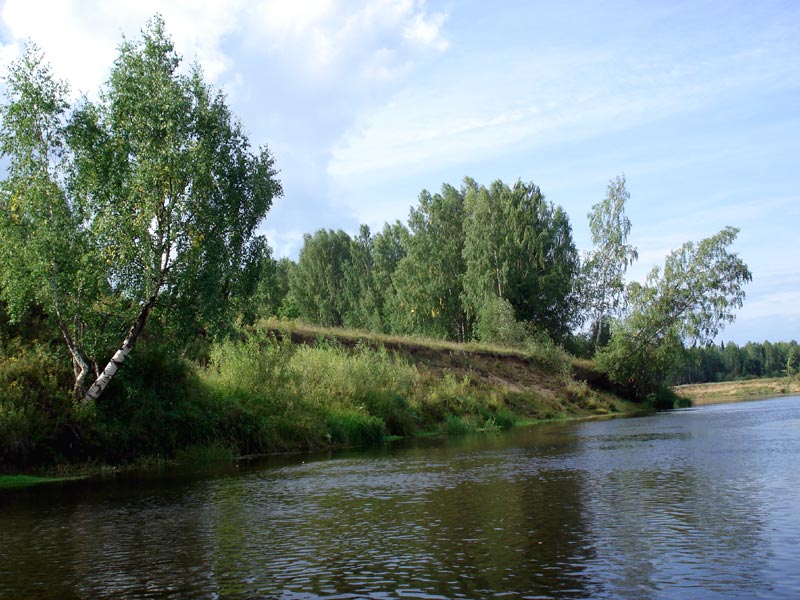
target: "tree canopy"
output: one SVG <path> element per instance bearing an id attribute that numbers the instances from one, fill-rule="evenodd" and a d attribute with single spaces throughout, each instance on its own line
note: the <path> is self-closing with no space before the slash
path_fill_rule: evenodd
<path id="1" fill-rule="evenodd" d="M 753 278 L 744 261 L 728 249 L 738 235 L 738 228 L 726 227 L 718 233 L 697 243 L 687 242 L 667 257 L 662 271 L 657 266 L 652 270 L 644 284 L 635 282 L 628 286 L 628 311 L 626 316 L 615 324 L 610 344 L 599 353 L 598 359 L 615 381 L 629 389 L 634 395 L 642 397 L 653 390 L 666 376 L 677 360 L 684 342 L 703 344 L 711 342 L 718 334 L 723 326 L 735 319 L 735 310 L 741 307 L 745 298 L 744 285 Z"/>
<path id="2" fill-rule="evenodd" d="M 593 206 L 588 216 L 592 240 L 594 248 L 587 256 L 582 266 L 581 290 L 585 305 L 594 333 L 594 346 L 598 347 L 606 319 L 616 316 L 621 310 L 626 299 L 624 276 L 627 269 L 638 257 L 637 249 L 627 243 L 631 228 L 631 223 L 625 212 L 625 205 L 630 198 L 624 176 L 619 176 L 608 184 L 606 197 Z"/>
<path id="3" fill-rule="evenodd" d="M 211 89 L 195 65 L 185 72 L 159 17 L 150 21 L 138 41 L 125 40 L 97 103 L 84 99 L 73 109 L 68 105 L 66 85 L 55 80 L 34 46 L 9 71 L 0 140 L 0 151 L 10 159 L 9 175 L 3 183 L 2 257 L 6 259 L 1 292 L 15 315 L 25 302 L 39 302 L 57 322 L 74 361 L 76 397 L 97 398 L 136 342 L 153 311 L 170 335 L 185 334 L 200 325 L 215 331 L 230 318 L 231 298 L 243 291 L 249 264 L 262 258 L 256 228 L 282 190 L 268 148 L 253 152 L 240 123 L 232 116 L 221 93 Z M 98 363 L 117 343 L 118 349 L 104 368 Z M 91 369 L 97 377 L 87 391 L 85 380 Z M 29 240 L 22 255 L 19 240 Z"/>
<path id="4" fill-rule="evenodd" d="M 558 340 L 567 334 L 577 315 L 577 304 L 573 297 L 575 278 L 578 273 L 579 261 L 568 217 L 562 209 L 546 201 L 538 186 L 518 181 L 511 187 L 497 180 L 488 189 L 467 179 L 467 214 L 464 253 L 466 268 L 464 277 L 465 299 L 468 312 L 476 316 L 484 303 L 496 297 L 507 300 L 513 309 L 517 320 L 526 322 Z"/>

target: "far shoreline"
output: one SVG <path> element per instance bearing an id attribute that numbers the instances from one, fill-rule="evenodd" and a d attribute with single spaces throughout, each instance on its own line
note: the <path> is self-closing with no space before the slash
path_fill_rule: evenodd
<path id="1" fill-rule="evenodd" d="M 672 389 L 679 395 L 690 399 L 693 406 L 761 400 L 784 396 L 800 395 L 800 380 L 796 378 L 783 377 L 778 378 L 752 379 L 739 381 L 693 384 L 676 386 Z"/>

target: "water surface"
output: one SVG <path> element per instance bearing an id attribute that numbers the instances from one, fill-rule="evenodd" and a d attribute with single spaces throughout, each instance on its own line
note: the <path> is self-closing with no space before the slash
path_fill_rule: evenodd
<path id="1" fill-rule="evenodd" d="M 537 426 L 504 434 L 433 441 L 329 456 L 272 458 L 203 470 L 131 474 L 108 481 L 90 481 L 4 492 L 0 496 L 0 598 L 481 598 L 800 598 L 800 396 L 766 401 L 702 407 L 639 418 Z"/>

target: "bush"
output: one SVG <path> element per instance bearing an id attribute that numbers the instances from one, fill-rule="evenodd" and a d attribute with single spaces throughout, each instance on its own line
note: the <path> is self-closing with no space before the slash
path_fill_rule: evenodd
<path id="1" fill-rule="evenodd" d="M 529 338 L 525 348 L 532 356 L 537 363 L 548 371 L 556 375 L 565 383 L 572 381 L 572 359 L 563 348 L 555 343 L 545 333 L 533 333 Z"/>
<path id="2" fill-rule="evenodd" d="M 528 333 L 524 324 L 517 321 L 515 315 L 514 310 L 509 301 L 503 298 L 493 297 L 486 300 L 480 308 L 478 312 L 475 327 L 475 333 L 480 341 L 486 343 L 520 347 L 524 345 L 528 338 Z"/>
<path id="3" fill-rule="evenodd" d="M 504 430 L 512 428 L 515 424 L 517 420 L 515 415 L 510 411 L 506 409 L 499 409 L 493 414 L 493 419 L 499 428 Z"/>
<path id="4" fill-rule="evenodd" d="M 646 396 L 645 400 L 647 404 L 658 410 L 667 410 L 677 408 L 686 407 L 685 399 L 680 397 L 671 388 L 663 386 L 656 386 L 654 390 Z M 692 404 L 689 401 L 689 406 Z"/>
<path id="5" fill-rule="evenodd" d="M 326 421 L 331 441 L 337 445 L 355 446 L 377 445 L 383 441 L 386 435 L 386 428 L 383 421 L 377 417 L 372 416 L 363 412 L 352 410 L 339 410 L 330 412 Z"/>
<path id="6" fill-rule="evenodd" d="M 137 345 L 136 351 L 132 352 L 102 397 L 95 405 L 93 414 L 90 406 L 83 407 L 84 423 L 94 430 L 92 442 L 96 453 L 111 461 L 127 461 L 142 455 L 157 454 L 172 456 L 177 449 L 192 445 L 211 444 L 216 438 L 216 425 L 219 419 L 219 409 L 188 363 L 154 343 L 147 340 Z"/>
<path id="7" fill-rule="evenodd" d="M 620 324 L 615 330 L 610 343 L 597 354 L 596 360 L 598 367 L 608 375 L 612 382 L 618 385 L 623 394 L 634 400 L 644 400 L 649 402 L 660 394 L 659 390 L 667 375 L 673 367 L 682 347 L 681 341 L 673 335 L 667 335 L 660 339 L 646 343 L 638 341 L 636 333 L 629 327 Z"/>
<path id="8" fill-rule="evenodd" d="M 38 344 L 25 346 L 13 342 L 0 357 L 0 463 L 23 465 L 30 463 L 49 462 L 61 456 L 61 441 L 72 435 L 71 428 L 73 404 L 69 390 L 71 386 L 71 375 L 64 367 L 67 362 L 64 357 L 47 346 Z"/>
<path id="9" fill-rule="evenodd" d="M 369 414 L 379 418 L 383 421 L 389 434 L 403 437 L 412 435 L 416 429 L 416 415 L 404 397 L 396 393 L 379 390 L 366 390 L 355 401 L 362 404 Z"/>
<path id="10" fill-rule="evenodd" d="M 444 429 L 447 434 L 451 436 L 468 434 L 477 432 L 478 428 L 474 420 L 467 417 L 462 417 L 454 415 L 449 415 L 445 423 Z"/>

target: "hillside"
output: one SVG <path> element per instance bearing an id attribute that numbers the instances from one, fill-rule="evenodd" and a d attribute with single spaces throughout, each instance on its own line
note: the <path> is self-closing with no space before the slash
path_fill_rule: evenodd
<path id="1" fill-rule="evenodd" d="M 69 381 L 68 364 L 35 345 L 21 346 L 17 353 L 0 362 L 0 383 L 6 382 L 0 400 L 0 471 L 17 472 L 79 464 L 127 465 L 181 457 L 236 456 L 375 445 L 397 437 L 494 431 L 533 422 L 639 412 L 643 406 L 619 399 L 587 361 L 577 361 L 550 343 L 542 342 L 520 349 L 415 338 L 397 338 L 348 330 L 316 328 L 275 321 L 244 330 L 239 337 L 209 344 L 193 362 L 169 353 L 154 339 L 144 338 L 100 401 L 77 405 L 65 391 Z"/>
<path id="2" fill-rule="evenodd" d="M 351 350 L 356 348 L 385 349 L 401 362 L 415 366 L 423 379 L 439 379 L 448 376 L 465 383 L 465 393 L 497 399 L 522 422 L 636 412 L 642 410 L 642 405 L 625 400 L 615 395 L 606 378 L 592 368 L 591 363 L 574 359 L 553 346 L 535 347 L 527 350 L 473 343 L 464 344 L 420 338 L 389 336 L 352 330 L 270 322 L 262 323 L 262 328 L 278 339 L 289 339 L 294 346 L 316 346 L 328 340 Z"/>

